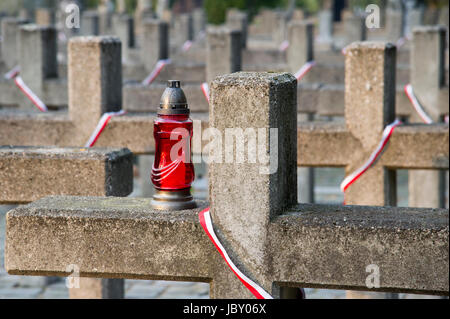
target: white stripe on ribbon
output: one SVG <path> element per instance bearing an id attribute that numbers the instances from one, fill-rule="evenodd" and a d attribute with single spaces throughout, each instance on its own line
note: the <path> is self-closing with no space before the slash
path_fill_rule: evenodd
<path id="1" fill-rule="evenodd" d="M 289 41 L 285 40 L 280 44 L 279 51 L 284 52 L 289 46 Z"/>
<path id="2" fill-rule="evenodd" d="M 98 123 L 95 129 L 91 135 L 88 141 L 85 145 L 86 149 L 87 148 L 93 147 L 111 118 L 116 116 L 120 116 L 126 114 L 126 111 L 122 110 L 121 111 L 115 112 L 108 112 L 103 114 Z"/>
<path id="3" fill-rule="evenodd" d="M 310 62 L 306 62 L 294 75 L 297 79 L 299 81 L 310 71 L 312 67 L 316 65 L 316 62 L 314 61 L 308 61 Z"/>
<path id="4" fill-rule="evenodd" d="M 238 278 L 255 297 L 259 299 L 273 299 L 273 297 L 257 284 L 242 273 L 235 265 L 231 260 L 225 249 L 220 242 L 216 235 L 214 231 L 210 214 L 209 209 L 208 208 L 199 213 L 200 222 L 204 230 L 219 252 L 227 264 L 233 272 Z"/>
<path id="5" fill-rule="evenodd" d="M 209 86 L 207 82 L 205 82 L 201 84 L 201 89 L 208 103 L 209 103 Z"/>
<path id="6" fill-rule="evenodd" d="M 47 112 L 48 110 L 47 106 L 44 103 L 24 82 L 22 78 L 20 76 L 16 76 L 14 80 L 16 85 L 26 96 L 39 110 L 43 112 Z"/>
<path id="7" fill-rule="evenodd" d="M 432 124 L 433 120 L 428 116 L 420 103 L 414 92 L 414 90 L 411 84 L 407 84 L 406 86 L 405 84 L 404 90 L 406 94 L 413 106 L 416 111 L 423 121 L 424 123 L 428 124 Z"/>
<path id="8" fill-rule="evenodd" d="M 191 47 L 193 43 L 191 40 L 187 40 L 187 42 L 186 40 L 182 46 L 182 50 L 183 52 L 187 52 Z"/>
<path id="9" fill-rule="evenodd" d="M 382 138 L 379 144 L 376 149 L 372 153 L 367 161 L 359 168 L 344 179 L 340 186 L 341 192 L 345 192 L 347 188 L 363 175 L 372 165 L 377 159 L 380 155 L 387 144 L 393 132 L 396 127 L 403 123 L 397 119 L 395 121 L 387 126 L 386 127 L 383 132 Z"/>
<path id="10" fill-rule="evenodd" d="M 21 66 L 17 65 L 4 75 L 4 78 L 8 80 L 15 78 L 20 72 L 20 67 Z"/>
<path id="11" fill-rule="evenodd" d="M 171 60 L 169 59 L 162 59 L 157 62 L 155 67 L 152 71 L 142 82 L 143 85 L 150 85 L 156 78 L 160 73 L 165 66 L 166 65 L 171 63 Z"/>

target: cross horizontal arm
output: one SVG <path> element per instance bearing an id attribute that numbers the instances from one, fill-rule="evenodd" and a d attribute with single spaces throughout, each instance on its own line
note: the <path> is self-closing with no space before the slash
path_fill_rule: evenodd
<path id="1" fill-rule="evenodd" d="M 343 206 L 312 205 L 301 204 L 290 212 L 278 217 L 271 223 L 270 236 L 273 275 L 274 281 L 283 282 L 291 286 L 317 287 L 335 289 L 370 290 L 366 285 L 366 280 L 373 270 L 366 272 L 366 266 L 375 265 L 379 268 L 380 288 L 374 290 L 449 295 L 449 210 L 382 207 Z"/>
<path id="2" fill-rule="evenodd" d="M 161 212 L 150 209 L 150 199 L 61 197 L 48 197 L 9 212 L 7 216 L 6 251 L 6 268 L 10 274 L 67 276 L 66 267 L 74 263 L 80 267 L 80 275 L 91 277 L 211 281 L 219 256 L 200 226 L 197 213 L 209 204 L 200 201 L 198 209 L 176 212 Z M 311 287 L 370 290 L 366 287 L 366 266 L 374 264 L 379 267 L 381 280 L 379 291 L 405 291 L 417 293 L 448 294 L 448 210 L 403 208 L 335 206 L 321 205 L 301 205 L 272 220 L 269 226 L 269 248 L 273 257 L 266 269 L 273 280 L 284 285 Z"/>
<path id="3" fill-rule="evenodd" d="M 117 150 L 68 148 L 61 149 L 52 147 L 16 147 L 0 146 L 0 203 L 27 203 L 49 195 L 59 195 L 63 194 L 85 196 L 89 195 L 96 196 L 125 196 L 131 193 L 133 185 L 132 154 L 128 149 Z"/>
<path id="4" fill-rule="evenodd" d="M 323 166 L 332 167 L 342 167 L 347 165 L 351 160 L 352 153 L 357 149 L 361 149 L 359 143 L 347 130 L 346 125 L 335 123 L 298 123 L 297 146 L 297 166 L 310 166 L 319 167 Z"/>
<path id="5" fill-rule="evenodd" d="M 380 160 L 384 166 L 392 168 L 415 169 L 449 169 L 449 136 L 448 125 L 444 124 L 425 125 L 419 124 L 403 125 L 396 128 L 389 142 L 389 146 Z M 343 124 L 329 123 L 298 123 L 298 158 L 297 162 L 299 166 L 324 166 L 337 167 L 349 164 L 356 150 L 361 149 L 360 142 L 351 135 Z"/>
<path id="6" fill-rule="evenodd" d="M 381 158 L 383 165 L 391 168 L 404 169 L 449 169 L 449 128 L 448 124 L 435 124 L 431 125 L 421 124 L 414 124 L 412 125 L 403 125 L 396 128 L 390 140 L 390 144 Z"/>
<path id="7" fill-rule="evenodd" d="M 73 130 L 73 126 L 69 119 L 68 113 L 64 112 L 32 113 L 16 113 L 8 111 L 0 111 L 0 145 L 16 145 L 39 146 L 54 146 L 56 145 L 61 147 L 70 146 L 70 141 L 74 140 Z"/>
<path id="8" fill-rule="evenodd" d="M 207 206 L 207 202 L 198 202 L 200 208 L 178 212 L 161 212 L 150 208 L 150 199 L 118 198 L 48 197 L 26 206 L 19 207 L 7 214 L 7 230 L 5 266 L 10 274 L 33 275 L 50 275 L 67 276 L 66 267 L 72 264 L 79 266 L 81 277 L 94 277 L 197 281 L 207 282 L 212 275 L 211 264 L 215 257 L 214 247 L 202 229 L 198 219 L 198 213 Z"/>
<path id="9" fill-rule="evenodd" d="M 449 138 L 448 124 L 423 125 L 417 124 L 398 127 L 395 131 L 390 141 L 390 146 L 382 157 L 383 165 L 390 167 L 416 169 L 420 168 L 433 169 L 445 169 L 449 167 L 449 150 L 448 146 Z M 335 123 L 299 123 L 297 140 L 298 152 L 298 166 L 331 167 L 342 167 L 348 165 L 350 158 L 356 149 L 360 149 L 359 143 L 347 130 L 346 125 Z M 58 114 L 17 114 L 5 112 L 0 112 L 0 145 L 44 145 L 75 146 L 76 139 L 73 122 L 69 121 L 68 115 L 62 112 Z M 153 128 L 153 122 L 155 114 L 147 113 L 145 114 L 128 114 L 124 116 L 112 118 L 95 145 L 102 147 L 126 147 L 136 154 L 154 153 Z M 192 113 L 192 120 L 201 120 L 203 130 L 209 126 L 208 113 Z M 81 140 L 77 142 L 81 146 L 86 142 Z"/>

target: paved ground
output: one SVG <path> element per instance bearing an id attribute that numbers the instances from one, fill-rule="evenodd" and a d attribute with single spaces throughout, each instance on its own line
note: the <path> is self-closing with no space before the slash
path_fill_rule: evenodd
<path id="1" fill-rule="evenodd" d="M 5 216 L 7 211 L 13 208 L 12 206 L 0 206 L 0 298 L 26 298 L 49 299 L 68 298 L 68 292 L 65 286 L 65 279 L 61 278 L 56 282 L 48 284 L 44 277 L 9 276 L 4 269 L 4 244 Z M 126 298 L 195 298 L 200 299 L 209 298 L 209 284 L 201 283 L 156 281 L 126 280 Z M 337 186 L 344 177 L 344 170 L 337 168 L 322 168 L 315 171 L 316 183 L 315 195 L 317 203 L 342 203 L 343 197 Z M 316 289 L 306 289 L 307 299 L 345 299 L 345 291 Z M 399 171 L 398 178 L 398 188 L 399 206 L 407 206 L 407 171 Z M 196 181 L 194 193 L 199 198 L 207 198 L 207 182 L 205 178 L 201 178 Z M 196 168 L 196 173 L 202 176 L 206 176 L 204 168 Z M 423 296 L 414 296 L 401 294 L 399 298 L 423 298 Z M 135 184 L 136 191 L 131 196 L 140 196 L 139 183 Z"/>

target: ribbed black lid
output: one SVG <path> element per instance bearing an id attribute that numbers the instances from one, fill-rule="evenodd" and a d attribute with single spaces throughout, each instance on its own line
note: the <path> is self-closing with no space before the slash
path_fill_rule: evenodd
<path id="1" fill-rule="evenodd" d="M 189 110 L 186 97 L 181 87 L 181 82 L 178 80 L 169 80 L 166 88 L 161 97 L 160 106 L 158 110 L 158 114 L 164 115 L 168 115 L 189 114 L 190 110 Z"/>

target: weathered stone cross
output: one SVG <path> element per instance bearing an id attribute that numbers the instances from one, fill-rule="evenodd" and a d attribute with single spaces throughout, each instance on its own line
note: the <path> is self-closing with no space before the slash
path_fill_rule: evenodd
<path id="1" fill-rule="evenodd" d="M 11 147 L 5 146 L 0 148 L 0 204 L 24 204 L 52 195 L 105 196 L 127 196 L 132 192 L 133 184 L 132 153 L 127 149 L 116 150 L 72 148 L 32 147 Z M 104 279 L 100 280 L 88 278 L 80 278 L 80 289 L 69 289 L 70 298 L 124 298 L 124 280 L 112 279 Z"/>
<path id="2" fill-rule="evenodd" d="M 211 163 L 209 172 L 211 213 L 217 234 L 234 261 L 243 272 L 276 297 L 280 297 L 280 287 L 312 287 L 369 290 L 366 286 L 366 266 L 376 264 L 380 269 L 381 279 L 379 291 L 448 294 L 448 210 L 375 207 L 297 205 L 296 164 L 313 163 L 317 166 L 338 159 L 329 166 L 354 164 L 346 156 L 362 149 L 365 154 L 380 136 L 380 131 L 389 120 L 394 78 L 389 67 L 395 60 L 395 48 L 379 43 L 351 45 L 347 59 L 348 131 L 341 127 L 326 125 L 319 130 L 308 124 L 300 131 L 298 144 L 296 130 L 296 80 L 288 74 L 266 73 L 238 73 L 217 78 L 212 84 L 210 123 L 223 134 L 227 128 L 278 128 L 277 147 L 270 145 L 268 136 L 262 141 L 269 155 L 277 156 L 278 170 L 270 175 L 260 174 L 261 163 Z M 80 276 L 199 281 L 211 283 L 211 297 L 218 298 L 252 297 L 225 264 L 203 231 L 198 220 L 198 212 L 208 204 L 200 201 L 198 209 L 178 212 L 160 212 L 152 210 L 147 199 L 78 197 L 50 197 L 11 211 L 7 217 L 6 268 L 10 274 L 43 275 L 68 275 L 66 268 L 70 263 L 80 265 Z M 426 140 L 426 135 L 445 137 L 444 126 L 411 127 L 405 126 L 397 129 L 384 156 L 360 181 L 370 180 L 373 188 L 364 195 L 365 186 L 357 181 L 349 190 L 347 201 L 385 202 L 386 191 L 382 182 L 388 175 L 383 167 L 448 165 L 448 149 L 440 145 L 428 146 L 425 154 L 413 160 L 396 159 L 399 154 L 407 157 L 416 140 Z M 310 134 L 320 139 L 329 138 L 327 143 L 311 142 Z M 365 113 L 371 122 L 360 116 L 355 114 L 356 108 Z M 319 153 L 318 148 L 328 147 L 327 154 Z M 363 126 L 373 128 L 363 134 Z M 355 186 L 359 190 L 360 198 L 356 198 Z"/>
<path id="3" fill-rule="evenodd" d="M 436 123 L 443 122 L 444 116 L 449 114 L 449 88 L 446 82 L 446 63 L 445 59 L 446 41 L 446 28 L 442 26 L 428 26 L 426 27 L 418 27 L 413 30 L 413 35 L 411 61 L 412 68 L 411 79 L 412 86 L 418 99 L 423 106 L 425 111 L 432 120 Z M 413 207 L 445 207 L 445 197 L 446 172 L 443 170 L 438 171 L 417 170 L 409 172 L 409 205 Z M 424 123 L 415 111 L 410 119 L 411 122 Z"/>

